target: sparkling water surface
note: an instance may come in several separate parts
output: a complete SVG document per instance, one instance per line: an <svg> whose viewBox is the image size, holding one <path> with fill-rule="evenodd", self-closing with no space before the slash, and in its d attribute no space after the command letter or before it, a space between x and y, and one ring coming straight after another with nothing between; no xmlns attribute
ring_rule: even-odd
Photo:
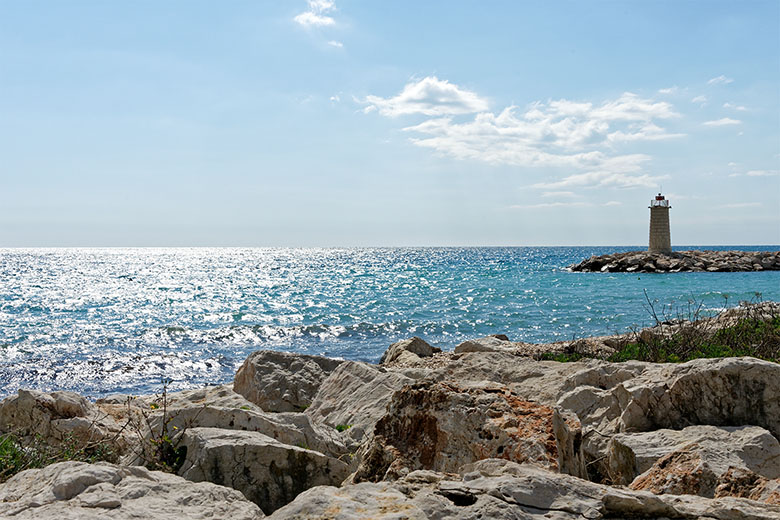
<svg viewBox="0 0 780 520"><path fill-rule="evenodd" d="M644 291L661 306L671 305L671 313L686 312L692 300L711 313L742 300L780 300L780 272L639 274L635 273L571 273L564 268L589 256L641 248L617 247L520 247L496 248L244 249L240 248L0 249L0 397L24 388L73 390L93 397L115 392L152 393L159 390L162 378L173 379L172 389L228 382L248 354L256 349L272 349L375 362L392 342L415 335L448 351L465 339L501 332L518 341L543 342L619 332L651 324ZM778 250L777 246L696 247L700 249Z"/></svg>

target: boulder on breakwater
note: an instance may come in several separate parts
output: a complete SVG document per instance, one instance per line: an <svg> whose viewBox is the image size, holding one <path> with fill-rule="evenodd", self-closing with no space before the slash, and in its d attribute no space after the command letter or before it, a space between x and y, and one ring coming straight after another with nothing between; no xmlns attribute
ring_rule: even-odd
<svg viewBox="0 0 780 520"><path fill-rule="evenodd" d="M780 270L780 251L735 251L692 250L675 252L670 254L654 253L646 251L633 251L595 256L568 267L571 271L580 272L637 272L641 273L692 272L734 272Z"/></svg>

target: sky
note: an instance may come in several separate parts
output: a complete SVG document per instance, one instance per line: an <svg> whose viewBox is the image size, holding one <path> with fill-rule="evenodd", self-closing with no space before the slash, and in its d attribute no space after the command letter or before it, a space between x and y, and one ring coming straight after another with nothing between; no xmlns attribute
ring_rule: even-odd
<svg viewBox="0 0 780 520"><path fill-rule="evenodd" d="M0 246L317 246L646 245L650 199L661 189L670 200L672 242L679 245L780 244L780 1L446 1L286 0L282 1L138 0L133 2L0 0Z"/></svg>

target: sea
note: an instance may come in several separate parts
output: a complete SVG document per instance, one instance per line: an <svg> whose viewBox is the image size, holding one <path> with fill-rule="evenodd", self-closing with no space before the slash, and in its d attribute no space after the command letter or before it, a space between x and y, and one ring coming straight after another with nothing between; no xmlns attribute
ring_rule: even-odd
<svg viewBox="0 0 780 520"><path fill-rule="evenodd" d="M468 339L502 332L514 341L547 342L623 332L653 324L652 313L671 318L712 314L743 301L780 300L780 272L639 274L635 273L573 273L566 267L592 255L643 249L639 247L417 247L409 248L78 248L0 249L0 398L22 388L75 391L93 398L113 393L148 394L158 392L166 381L170 390L230 382L247 355L259 348L376 362L392 342L415 336L447 351ZM779 246L680 246L676 250L701 249L780 250Z"/></svg>

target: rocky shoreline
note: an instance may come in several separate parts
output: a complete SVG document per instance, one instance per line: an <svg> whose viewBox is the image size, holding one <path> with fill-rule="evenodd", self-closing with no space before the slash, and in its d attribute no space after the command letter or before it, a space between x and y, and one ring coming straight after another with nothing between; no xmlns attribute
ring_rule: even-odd
<svg viewBox="0 0 780 520"><path fill-rule="evenodd" d="M463 342L452 352L442 352L415 337L391 345L379 365L263 350L250 354L230 384L154 396L114 395L93 402L75 393L22 390L0 402L0 432L12 432L20 438L41 438L54 445L72 442L109 445L116 456L112 463L62 462L18 473L0 486L0 517L17 519L180 518L283 519L465 519L470 518L561 519L640 518L780 519L780 364L748 357L697 359L686 363L610 362L595 358L565 363L540 360L540 354L582 350L603 358L627 339L617 336L541 345L513 342L498 335ZM744 314L778 316L780 304L768 302L746 309L733 309L712 320L710 328L726 326ZM170 446L180 457L174 474L146 469L160 445ZM664 335L685 323L661 325L636 334Z"/></svg>
<svg viewBox="0 0 780 520"><path fill-rule="evenodd" d="M734 272L780 270L780 251L732 251L693 250L674 252L670 254L654 253L646 251L635 251L595 256L568 267L572 272L628 272L651 273L700 272Z"/></svg>

